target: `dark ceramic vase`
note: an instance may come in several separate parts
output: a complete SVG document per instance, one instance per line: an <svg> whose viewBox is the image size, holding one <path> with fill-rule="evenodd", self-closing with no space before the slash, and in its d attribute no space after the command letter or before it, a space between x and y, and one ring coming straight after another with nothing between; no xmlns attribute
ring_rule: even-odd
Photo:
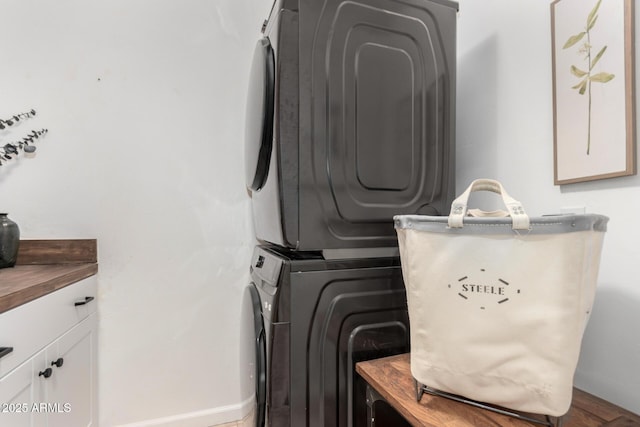
<svg viewBox="0 0 640 427"><path fill-rule="evenodd" d="M13 267L16 262L19 244L20 234L18 225L10 219L8 217L6 213L0 213L0 268Z"/></svg>

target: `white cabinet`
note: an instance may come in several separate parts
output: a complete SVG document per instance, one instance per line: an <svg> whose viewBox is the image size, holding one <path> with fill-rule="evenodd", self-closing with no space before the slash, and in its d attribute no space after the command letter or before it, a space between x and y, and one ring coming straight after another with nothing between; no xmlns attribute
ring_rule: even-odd
<svg viewBox="0 0 640 427"><path fill-rule="evenodd" d="M96 293L96 279L92 277L71 285L0 315L0 346L11 346L14 350L0 359L0 426L61 427L74 427L97 426L97 321L95 297Z"/></svg>
<svg viewBox="0 0 640 427"><path fill-rule="evenodd" d="M0 421L0 425L23 427L41 425L45 425L41 422L36 422L36 419L43 420L39 415L31 410L35 400L40 398L42 390L39 387L39 383L38 379L34 374L34 370L33 366L36 359L41 359L44 364L44 353L35 356L29 359L11 372L0 379Z"/></svg>
<svg viewBox="0 0 640 427"><path fill-rule="evenodd" d="M93 314L64 335L47 349L47 357L45 366L62 360L63 364L59 367L52 365L53 373L44 383L46 400L53 405L48 418L48 427L91 426L97 426L97 396L95 392L97 383L96 349L97 345L97 315Z"/></svg>

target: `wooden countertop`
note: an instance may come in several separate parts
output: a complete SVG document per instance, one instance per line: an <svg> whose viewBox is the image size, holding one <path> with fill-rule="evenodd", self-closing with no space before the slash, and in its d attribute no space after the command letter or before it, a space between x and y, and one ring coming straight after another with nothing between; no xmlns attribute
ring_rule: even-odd
<svg viewBox="0 0 640 427"><path fill-rule="evenodd" d="M408 353L400 355L360 362L356 366L356 371L394 408L413 426L438 427L446 426L451 427L501 426L518 427L531 427L537 425L531 423L457 402L441 397L424 394L419 402L416 401L414 385L410 370L410 358ZM563 427L640 426L640 416L630 412L578 389L574 389L573 402L569 411L563 418Z"/></svg>
<svg viewBox="0 0 640 427"><path fill-rule="evenodd" d="M0 313L11 309L69 285L78 281L96 274L98 270L97 257L97 241L93 239L83 239L79 240L21 240L16 267L0 269Z"/></svg>

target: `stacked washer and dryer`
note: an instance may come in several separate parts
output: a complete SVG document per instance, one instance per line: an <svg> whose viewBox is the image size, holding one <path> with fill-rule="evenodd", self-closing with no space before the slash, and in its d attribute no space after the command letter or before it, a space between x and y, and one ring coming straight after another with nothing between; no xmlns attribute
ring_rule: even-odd
<svg viewBox="0 0 640 427"><path fill-rule="evenodd" d="M257 426L367 426L364 384L355 372L355 362L409 351L409 338L406 299L392 217L398 214L447 215L454 194L456 27L457 4L447 0L276 0L262 29L253 60L248 98L245 148L247 184L251 194L256 238L262 243L255 248L251 263L251 283L246 290L254 306Z"/></svg>

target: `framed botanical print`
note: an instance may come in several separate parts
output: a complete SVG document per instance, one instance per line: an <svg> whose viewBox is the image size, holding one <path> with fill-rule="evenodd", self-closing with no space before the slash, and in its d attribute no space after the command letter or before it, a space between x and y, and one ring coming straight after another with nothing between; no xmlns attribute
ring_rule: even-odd
<svg viewBox="0 0 640 427"><path fill-rule="evenodd" d="M551 5L554 131L554 183L558 185L636 174L635 138L634 41L634 0L556 0Z"/></svg>

